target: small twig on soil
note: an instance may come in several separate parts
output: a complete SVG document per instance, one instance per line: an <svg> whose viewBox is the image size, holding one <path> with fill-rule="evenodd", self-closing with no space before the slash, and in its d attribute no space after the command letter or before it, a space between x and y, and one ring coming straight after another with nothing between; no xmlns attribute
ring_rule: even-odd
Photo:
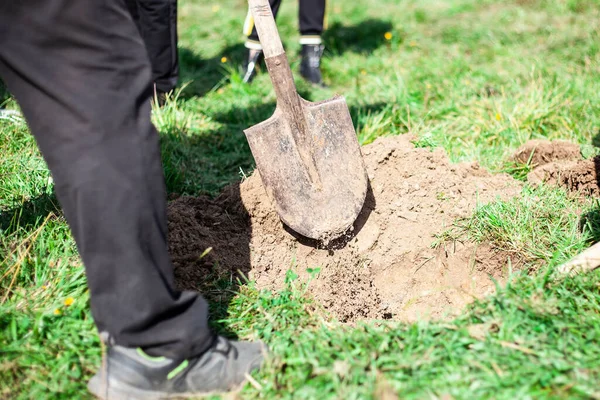
<svg viewBox="0 0 600 400"><path fill-rule="evenodd" d="M427 259L421 264L417 267L413 274L416 274L424 265L436 257L434 256L431 257Z"/></svg>
<svg viewBox="0 0 600 400"><path fill-rule="evenodd" d="M403 219L407 220L411 222L416 222L414 223L419 222L416 219L410 218L406 216L401 213L397 213L398 216Z"/></svg>
<svg viewBox="0 0 600 400"><path fill-rule="evenodd" d="M557 267L555 271L559 276L568 275L574 275L591 271L599 267L600 267L600 241L573 258L569 261Z"/></svg>
<svg viewBox="0 0 600 400"><path fill-rule="evenodd" d="M228 213L226 209L225 212L225 214L229 220L232 224L233 226L237 226L236 225Z"/></svg>

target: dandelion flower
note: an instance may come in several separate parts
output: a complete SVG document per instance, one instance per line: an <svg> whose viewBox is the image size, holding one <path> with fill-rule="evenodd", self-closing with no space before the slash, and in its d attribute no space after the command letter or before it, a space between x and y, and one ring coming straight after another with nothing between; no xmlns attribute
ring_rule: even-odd
<svg viewBox="0 0 600 400"><path fill-rule="evenodd" d="M221 59L221 63L226 63L228 61L227 57L222 57Z"/></svg>
<svg viewBox="0 0 600 400"><path fill-rule="evenodd" d="M384 38L387 40L391 40L392 38L392 34L391 32L387 32L384 34Z"/></svg>
<svg viewBox="0 0 600 400"><path fill-rule="evenodd" d="M53 314L56 315L60 315L62 313L60 309L59 310L58 308L54 310Z"/></svg>
<svg viewBox="0 0 600 400"><path fill-rule="evenodd" d="M495 118L498 122L499 121L503 118L502 117L500 113L496 113Z"/></svg>
<svg viewBox="0 0 600 400"><path fill-rule="evenodd" d="M64 300L64 305L66 306L70 306L74 303L74 299L73 297L69 297Z"/></svg>
<svg viewBox="0 0 600 400"><path fill-rule="evenodd" d="M361 75L366 75L367 74L366 70L363 69L360 71Z"/></svg>

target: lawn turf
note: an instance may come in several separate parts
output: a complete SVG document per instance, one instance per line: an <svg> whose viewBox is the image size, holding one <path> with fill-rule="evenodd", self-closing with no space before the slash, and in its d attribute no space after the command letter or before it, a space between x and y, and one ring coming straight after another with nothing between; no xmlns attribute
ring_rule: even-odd
<svg viewBox="0 0 600 400"><path fill-rule="evenodd" d="M593 199L575 200L560 189L526 187L519 198L484 206L431 243L467 239L489 242L522 258L527 265L492 297L473 304L463 315L451 321L410 324L367 322L347 327L336 322L304 293L302 284L291 273L285 290L275 293L260 291L246 282L228 304L212 304L216 328L227 335L266 340L275 357L240 394L245 398L382 398L395 392L402 398L520 398L600 398L600 272L553 282L551 269L599 239L600 208ZM521 144L531 138L566 139L589 147L600 146L600 4L594 0L527 0L353 1L329 0L326 51L322 66L328 89L314 88L298 79L299 92L314 102L341 92L347 99L362 145L386 135L413 134L417 146L445 148L454 161L477 161L494 171L508 171L521 180L528 167L511 164L507 157ZM23 121L0 118L0 398L39 399L86 399L85 382L100 364L100 348L90 313L84 273L73 241L54 196L52 180ZM171 194L216 194L221 187L253 172L253 161L241 130L271 116L276 101L264 68L252 85L241 83L241 65L245 53L240 32L246 12L244 0L225 0L217 4L195 0L181 0L179 16L181 88L153 118L161 133L166 181ZM278 23L293 69L298 68L297 4L284 1ZM226 290L231 283L222 279L214 285ZM8 108L16 108L15 102L1 95Z"/></svg>

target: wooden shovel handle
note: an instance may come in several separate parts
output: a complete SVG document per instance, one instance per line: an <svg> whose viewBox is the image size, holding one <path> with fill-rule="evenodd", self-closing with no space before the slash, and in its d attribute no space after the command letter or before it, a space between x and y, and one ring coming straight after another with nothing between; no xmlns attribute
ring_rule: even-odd
<svg viewBox="0 0 600 400"><path fill-rule="evenodd" d="M251 10L265 58L274 57L283 54L284 51L271 9L270 5L268 0L248 0L250 10Z"/></svg>
<svg viewBox="0 0 600 400"><path fill-rule="evenodd" d="M301 100L296 89L292 72L281 42L269 2L265 0L248 0L265 58L265 62L277 97L277 109L279 117L285 120L291 127L291 133L294 141L294 145L306 169L310 180L319 191L322 186L311 150L311 139Z"/></svg>

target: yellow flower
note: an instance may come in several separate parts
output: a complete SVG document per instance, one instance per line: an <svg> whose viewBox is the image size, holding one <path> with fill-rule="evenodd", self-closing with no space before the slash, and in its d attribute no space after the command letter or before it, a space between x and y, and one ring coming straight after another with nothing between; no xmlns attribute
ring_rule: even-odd
<svg viewBox="0 0 600 400"><path fill-rule="evenodd" d="M500 113L496 113L495 118L498 122L499 121L503 118L502 117Z"/></svg>
<svg viewBox="0 0 600 400"><path fill-rule="evenodd" d="M427 83L426 86L427 89L430 89L432 87L431 84Z"/></svg>
<svg viewBox="0 0 600 400"><path fill-rule="evenodd" d="M409 44L410 47L414 47L418 44L414 41L411 41Z"/></svg>
<svg viewBox="0 0 600 400"><path fill-rule="evenodd" d="M226 63L228 61L227 57L222 57L221 59L221 63Z"/></svg>
<svg viewBox="0 0 600 400"><path fill-rule="evenodd" d="M366 75L367 74L366 70L363 69L360 71L361 75Z"/></svg>
<svg viewBox="0 0 600 400"><path fill-rule="evenodd" d="M213 5L212 7L212 11L216 13L217 12L219 11L220 7L217 5Z"/></svg>
<svg viewBox="0 0 600 400"><path fill-rule="evenodd" d="M74 303L74 299L71 297L69 297L64 300L64 305L66 306L70 306Z"/></svg>
<svg viewBox="0 0 600 400"><path fill-rule="evenodd" d="M224 93L224 90L221 88L217 90L217 93L220 94Z"/></svg>
<svg viewBox="0 0 600 400"><path fill-rule="evenodd" d="M55 314L53 315L60 315L62 313L60 309L56 308L58 309L55 309L53 313Z"/></svg>
<svg viewBox="0 0 600 400"><path fill-rule="evenodd" d="M387 32L384 34L384 38L387 40L391 40L392 36L392 33L391 32Z"/></svg>

